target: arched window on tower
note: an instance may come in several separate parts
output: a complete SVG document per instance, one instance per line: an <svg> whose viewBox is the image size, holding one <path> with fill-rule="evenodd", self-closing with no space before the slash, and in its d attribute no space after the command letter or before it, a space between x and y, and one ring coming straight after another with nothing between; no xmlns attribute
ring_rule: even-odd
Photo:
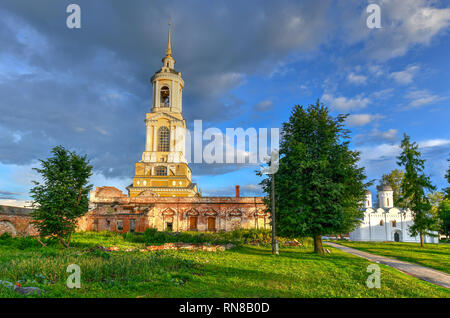
<svg viewBox="0 0 450 318"><path fill-rule="evenodd" d="M167 174L167 168L163 166L159 166L155 168L155 172L157 176L166 176Z"/></svg>
<svg viewBox="0 0 450 318"><path fill-rule="evenodd" d="M170 91L168 87L167 86L163 86L161 89L160 98L160 103L161 107L170 107Z"/></svg>
<svg viewBox="0 0 450 318"><path fill-rule="evenodd" d="M158 143L158 151L165 152L171 151L170 150L170 132L168 128L166 127L160 127L158 131L159 142Z"/></svg>
<svg viewBox="0 0 450 318"><path fill-rule="evenodd" d="M389 206L389 198L387 198L387 206Z"/></svg>

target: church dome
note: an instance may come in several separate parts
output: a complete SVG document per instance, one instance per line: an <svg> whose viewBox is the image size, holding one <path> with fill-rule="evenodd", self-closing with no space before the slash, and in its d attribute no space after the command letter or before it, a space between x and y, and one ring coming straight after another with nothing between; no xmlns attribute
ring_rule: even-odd
<svg viewBox="0 0 450 318"><path fill-rule="evenodd" d="M384 186L383 184L382 191L393 191L392 187L389 185L385 184Z"/></svg>

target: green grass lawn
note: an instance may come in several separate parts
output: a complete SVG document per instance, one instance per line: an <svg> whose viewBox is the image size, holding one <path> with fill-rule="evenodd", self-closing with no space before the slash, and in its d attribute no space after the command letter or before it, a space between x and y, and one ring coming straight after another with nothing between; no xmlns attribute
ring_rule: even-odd
<svg viewBox="0 0 450 318"><path fill-rule="evenodd" d="M337 243L371 253L395 258L401 260L418 264L436 269L450 274L450 244L426 244L422 249L418 243L390 242L353 242L339 241Z"/></svg>
<svg viewBox="0 0 450 318"><path fill-rule="evenodd" d="M106 252L91 248L98 244L105 246L118 246L122 248L144 248L144 243L129 242L124 236L113 234L82 233L73 236L73 248L62 249L56 245L43 248L31 239L0 239L0 280L16 281L29 279L21 286L37 286L47 291L46 297L446 297L450 297L450 291L406 275L386 266L381 265L381 289L370 289L365 285L369 273L365 272L370 262L364 259L347 254L335 249L331 249L332 253L323 256L315 255L310 246L281 248L279 257L272 256L270 247L258 247L245 244L224 252L181 251L135 252ZM68 275L65 270L69 264L78 264L81 268L81 289L67 289L66 282ZM6 288L0 287L0 297L23 297ZM38 282L31 282L34 278Z"/></svg>

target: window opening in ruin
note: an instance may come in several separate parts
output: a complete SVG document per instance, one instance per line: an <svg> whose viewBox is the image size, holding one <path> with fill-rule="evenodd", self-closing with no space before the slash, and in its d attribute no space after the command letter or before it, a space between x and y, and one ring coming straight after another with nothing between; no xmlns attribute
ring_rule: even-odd
<svg viewBox="0 0 450 318"><path fill-rule="evenodd" d="M189 230L191 230L196 231L197 229L197 218L196 216L193 216L189 217Z"/></svg>
<svg viewBox="0 0 450 318"><path fill-rule="evenodd" d="M208 231L214 231L216 230L215 225L215 218L213 217L208 217L207 221L207 225Z"/></svg>

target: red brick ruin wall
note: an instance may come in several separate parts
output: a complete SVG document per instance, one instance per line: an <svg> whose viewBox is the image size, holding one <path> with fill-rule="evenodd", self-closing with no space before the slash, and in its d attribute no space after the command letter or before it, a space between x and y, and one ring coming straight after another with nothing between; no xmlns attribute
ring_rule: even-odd
<svg viewBox="0 0 450 318"><path fill-rule="evenodd" d="M270 214L266 212L266 208L262 197L172 197L140 197L130 198L113 187L101 187L91 194L91 210L81 223L80 228L84 230L126 232L132 231L141 232L148 228L154 228L161 231L165 230L180 231L194 230L199 231L227 231L240 228L270 229Z"/></svg>
<svg viewBox="0 0 450 318"><path fill-rule="evenodd" d="M114 187L101 187L91 193L90 211L83 217L79 219L78 231L111 231L124 233L129 232L142 232L149 228L154 228L161 231L165 230L182 231L192 230L197 231L227 231L240 228L270 229L270 216L261 197L197 197L193 198L181 197L174 198L150 197L142 197L130 198ZM38 235L35 227L31 224L32 220L30 216L31 209L4 206L0 206L0 235L7 232L14 236Z"/></svg>
<svg viewBox="0 0 450 318"><path fill-rule="evenodd" d="M13 236L18 236L37 235L38 233L35 227L31 223L32 220L30 214L32 210L31 209L15 207L5 206L0 206L0 235L7 233Z"/></svg>

